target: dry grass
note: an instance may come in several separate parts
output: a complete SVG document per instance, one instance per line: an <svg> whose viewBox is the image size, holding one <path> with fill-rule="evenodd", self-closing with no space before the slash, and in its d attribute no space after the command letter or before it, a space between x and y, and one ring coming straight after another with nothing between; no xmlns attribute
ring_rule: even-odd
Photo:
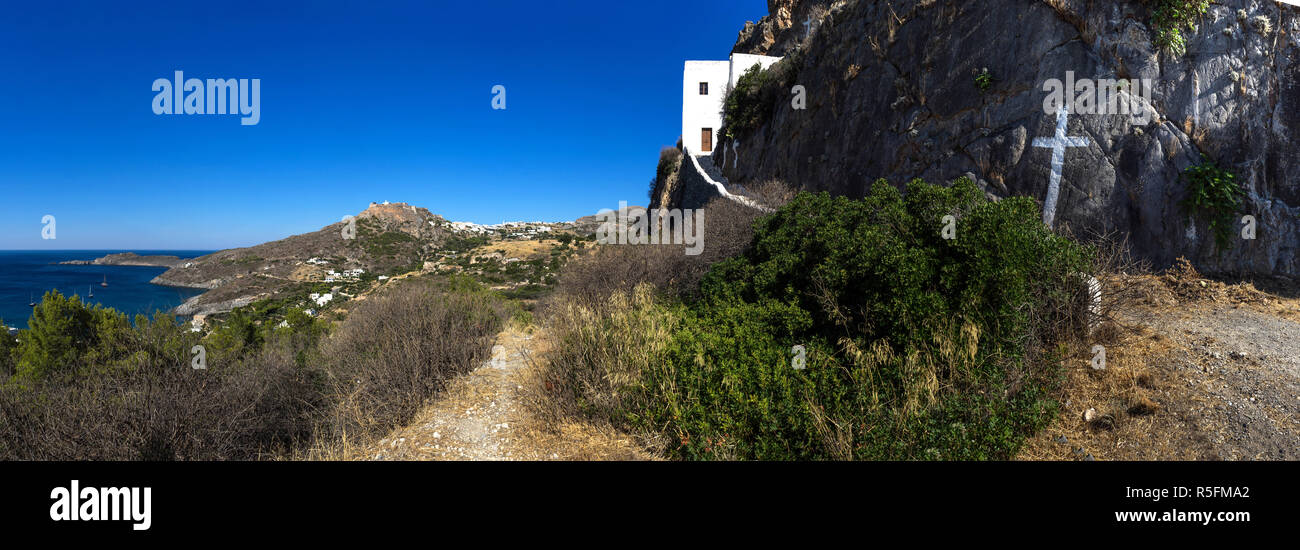
<svg viewBox="0 0 1300 550"><path fill-rule="evenodd" d="M1017 457L1026 460L1080 460L1090 456L1099 460L1201 460L1243 456L1242 450L1233 448L1248 430L1240 423L1241 417L1223 416L1219 391L1246 385L1246 391L1264 391L1261 385L1240 379L1241 366L1231 373L1206 365L1206 351L1195 352L1188 347L1188 333L1172 332L1186 316L1212 316L1225 308L1246 308L1280 319L1300 320L1300 301L1263 292L1249 282L1227 283L1204 278L1187 262L1181 259L1176 266L1162 273L1114 272L1104 278L1103 285L1111 295L1108 315L1092 335L1091 342L1105 346L1106 370L1093 370L1091 348L1080 349L1066 361L1066 381L1060 399L1065 405L1058 422L1029 440ZM1261 428L1265 431L1288 430L1288 422L1279 420ZM1095 409L1097 419L1090 422L1084 419L1088 409ZM1293 397L1279 396L1284 412ZM1267 417L1271 409L1261 407Z"/></svg>
<svg viewBox="0 0 1300 550"><path fill-rule="evenodd" d="M551 249L555 246L553 242L546 242L538 240L511 240L492 243L473 250L472 255L477 257L495 253L501 254L503 258L517 258L523 260L532 260L542 258L549 258Z"/></svg>
<svg viewBox="0 0 1300 550"><path fill-rule="evenodd" d="M1161 438L1170 434L1167 417L1156 415L1167 395L1160 390L1173 387L1162 362L1171 360L1172 342L1166 337L1149 329L1121 330L1104 327L1098 331L1106 334L1106 369L1093 370L1091 350L1071 356L1065 363L1064 408L1057 423L1027 441L1018 458L1027 460L1082 459L1085 455L1076 457L1075 449L1084 448L1097 459L1134 458L1123 453L1126 442L1156 450L1159 456L1169 458L1196 458L1179 453L1182 442L1177 438ZM1096 410L1096 419L1090 422L1083 419L1090 408ZM1057 442L1060 437L1068 439L1066 444Z"/></svg>
<svg viewBox="0 0 1300 550"><path fill-rule="evenodd" d="M523 397L530 412L527 439L575 459L596 458L636 459L655 457L663 445L658 435L646 433L627 435L610 423L625 411L637 409L629 402L645 368L661 368L660 349L668 342L673 320L669 314L656 306L657 295L688 295L698 292L698 283L713 263L743 252L753 239L753 224L763 212L720 197L705 206L704 251L698 255L687 255L682 245L603 245L567 265L554 293L546 302L543 328L529 356L530 363L523 380ZM774 180L754 187L749 194L766 204L777 207L794 197L794 189Z"/></svg>
<svg viewBox="0 0 1300 550"><path fill-rule="evenodd" d="M655 305L654 290L648 283L641 283L630 293L612 292L604 302L594 303L565 298L553 305L542 335L544 343L524 387L524 395L537 423L535 429L548 437L563 439L589 432L608 434L619 432L610 422L628 410L636 410L637 389L647 368L664 368L661 351L668 341L674 321L671 315ZM657 434L635 434L639 446L654 451L664 447Z"/></svg>
<svg viewBox="0 0 1300 550"><path fill-rule="evenodd" d="M548 405L540 401L547 397L543 391L548 368L546 357L550 356L555 341L553 337L539 330L526 354L527 366L520 379L522 397L527 400L525 409L535 414L526 415L520 426L521 441L534 448L550 450L551 454L548 458L564 460L659 460L660 458L639 444L637 439L622 432L603 422L552 414L535 415L539 408L546 410Z"/></svg>
<svg viewBox="0 0 1300 550"><path fill-rule="evenodd" d="M357 460L644 460L653 458L628 437L607 426L575 420L552 424L536 417L527 402L527 392L541 367L537 354L545 352L546 339L540 338L534 329L514 324L498 335L493 358L470 373L451 380L444 391L405 426L392 431L380 441L363 447L354 447L338 457Z"/></svg>
<svg viewBox="0 0 1300 550"><path fill-rule="evenodd" d="M321 459L348 455L357 447L362 447L396 427L409 422L425 403L455 376L473 369L487 356L492 340L502 325L503 312L499 303L486 294L448 293L419 280L412 280L395 286L357 306L335 334L322 344L332 408L328 416L319 426L312 446L304 458Z"/></svg>
<svg viewBox="0 0 1300 550"><path fill-rule="evenodd" d="M1224 305L1242 305L1293 320L1300 320L1300 308L1295 298L1285 298L1258 289L1253 281L1228 282L1204 278L1184 259L1180 258L1176 266L1157 277L1135 278L1131 283L1142 292L1142 303L1155 306L1172 306L1184 302L1210 303ZM1268 283L1278 284L1277 280Z"/></svg>

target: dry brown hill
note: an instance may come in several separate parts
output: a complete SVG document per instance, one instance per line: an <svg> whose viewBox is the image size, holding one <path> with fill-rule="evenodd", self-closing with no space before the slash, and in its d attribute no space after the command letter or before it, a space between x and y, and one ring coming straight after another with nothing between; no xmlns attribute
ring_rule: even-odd
<svg viewBox="0 0 1300 550"><path fill-rule="evenodd" d="M445 219L428 211L405 203L372 204L349 222L336 222L317 231L245 248L227 249L180 264L154 279L155 284L211 289L178 307L175 312L185 315L223 312L275 294L297 283L326 282L339 277L329 274L361 269L367 275L392 275L417 269L451 234ZM344 232L353 223L356 232Z"/></svg>

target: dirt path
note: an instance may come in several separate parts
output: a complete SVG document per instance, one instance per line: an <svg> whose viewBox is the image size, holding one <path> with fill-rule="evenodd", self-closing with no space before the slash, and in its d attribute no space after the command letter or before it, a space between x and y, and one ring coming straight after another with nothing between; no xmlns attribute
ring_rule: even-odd
<svg viewBox="0 0 1300 550"><path fill-rule="evenodd" d="M491 358L475 370L455 380L407 426L396 430L364 453L364 458L370 460L579 460L602 459L639 460L651 458L627 437L607 429L577 424L549 427L533 417L526 403L525 390L531 370L536 368L541 338L528 332L512 328L502 332L494 345Z"/></svg>

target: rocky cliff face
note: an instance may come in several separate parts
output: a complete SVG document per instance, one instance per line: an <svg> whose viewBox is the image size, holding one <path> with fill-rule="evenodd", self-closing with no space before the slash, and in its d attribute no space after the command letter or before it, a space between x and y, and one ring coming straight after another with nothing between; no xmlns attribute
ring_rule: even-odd
<svg viewBox="0 0 1300 550"><path fill-rule="evenodd" d="M1187 36L1186 52L1176 53L1155 46L1149 4L1132 0L925 0L871 1L769 0L770 16L741 30L735 51L788 57L773 69L806 90L806 109L797 109L786 97L775 102L766 123L757 131L720 145L716 154L735 145L740 161L725 163L724 174L738 185L777 178L806 189L860 197L878 177L899 184L916 177L939 183L969 174L992 196L1025 195L1046 201L1053 172L1053 149L1035 146L1035 139L1056 136L1060 109L1050 107L1048 83L1132 79L1109 91L1133 111L1113 112L1080 101L1065 119L1066 148L1061 163L1054 225L1081 234L1126 234L1136 252L1163 266L1184 255L1204 271L1300 276L1300 9L1268 0L1220 0ZM1204 221L1191 218L1179 204L1187 192L1183 171L1202 160L1202 153L1237 175L1246 199L1235 220L1249 214L1257 220L1255 240L1242 239L1235 226L1229 249L1220 250ZM1065 92L1094 97L1079 86ZM989 77L981 87L975 76L986 70Z"/></svg>
<svg viewBox="0 0 1300 550"><path fill-rule="evenodd" d="M805 37L803 24L815 22L824 17L832 4L832 0L767 0L769 15L761 19L758 23L746 22L738 37L733 53L741 53L780 56L798 47ZM846 4L844 0L839 0L836 5Z"/></svg>

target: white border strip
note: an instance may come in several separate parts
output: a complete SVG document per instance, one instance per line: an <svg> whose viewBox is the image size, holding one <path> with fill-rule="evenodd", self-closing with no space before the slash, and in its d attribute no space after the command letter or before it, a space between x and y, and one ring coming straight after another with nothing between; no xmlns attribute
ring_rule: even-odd
<svg viewBox="0 0 1300 550"><path fill-rule="evenodd" d="M724 197L758 210L765 212L772 212L772 209L765 207L746 197L730 193L723 184L712 179L699 163L695 155L688 152L687 155L691 160L696 170L708 183L712 185L719 194Z"/></svg>

